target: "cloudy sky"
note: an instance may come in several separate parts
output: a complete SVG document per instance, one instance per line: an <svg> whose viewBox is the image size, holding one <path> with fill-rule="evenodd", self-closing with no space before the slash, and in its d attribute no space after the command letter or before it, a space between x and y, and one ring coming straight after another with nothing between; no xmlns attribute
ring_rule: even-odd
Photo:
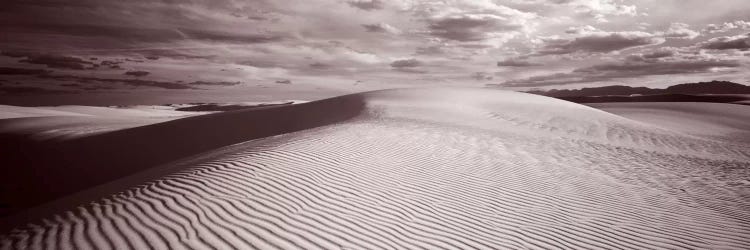
<svg viewBox="0 0 750 250"><path fill-rule="evenodd" d="M333 0L76 0L5 0L0 7L0 90L7 94L132 92L154 90L189 93L193 95L223 89L234 93L260 88L290 91L350 92L380 88L439 85L490 86L513 89L573 88L616 84L659 87L680 83L718 79L747 84L750 79L750 5L746 0Z"/></svg>

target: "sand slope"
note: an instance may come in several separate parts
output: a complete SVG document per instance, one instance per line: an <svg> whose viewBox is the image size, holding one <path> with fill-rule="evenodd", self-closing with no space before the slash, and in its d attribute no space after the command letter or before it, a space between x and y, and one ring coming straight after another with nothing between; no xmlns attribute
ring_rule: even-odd
<svg viewBox="0 0 750 250"><path fill-rule="evenodd" d="M730 143L625 118L585 106L534 95L482 89L407 89L372 92L328 100L325 105L312 103L275 110L285 112L311 106L305 113L326 109L300 121L295 129L265 133L296 132L244 142L166 166L178 170L171 175L142 180L142 184L101 200L97 200L4 235L0 241L0 248L104 249L108 248L207 249L524 249L644 249L750 249L750 146L740 143ZM254 112L223 113L223 117L175 120L173 126L208 129L238 137L239 130L229 121L253 123ZM187 141L197 142L188 129L180 131ZM356 112L356 116L330 118L342 113ZM299 131L301 123L315 128ZM153 131L162 131L169 127L152 126Z"/></svg>
<svg viewBox="0 0 750 250"><path fill-rule="evenodd" d="M659 126L688 134L719 139L717 140L750 143L750 107L736 104L706 103L695 103L683 102L681 103L596 103L587 105L631 119Z"/></svg>
<svg viewBox="0 0 750 250"><path fill-rule="evenodd" d="M0 134L22 134L37 140L47 140L51 139L60 140L93 135L106 132L158 123L190 116L205 114L208 112L187 112L177 111L165 106L137 106L124 108L81 106L72 105L43 107L24 107L4 105L0 105Z"/></svg>

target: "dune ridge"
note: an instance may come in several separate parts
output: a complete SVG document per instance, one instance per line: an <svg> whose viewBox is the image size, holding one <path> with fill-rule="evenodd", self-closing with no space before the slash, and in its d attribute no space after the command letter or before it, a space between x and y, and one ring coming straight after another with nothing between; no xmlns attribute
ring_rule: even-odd
<svg viewBox="0 0 750 250"><path fill-rule="evenodd" d="M344 114L348 115L281 135L256 139L229 146L175 164L176 173L144 181L107 198L96 200L0 236L0 249L26 248L101 249L120 247L138 249L455 249L750 249L750 181L750 144L726 143L710 137L697 136L625 118L585 106L529 94L490 90L458 89L403 89L371 92L343 97L347 102L335 101L308 117L313 120ZM204 125L221 129L229 121L256 122L242 118L252 113L226 113L224 122ZM217 117L178 119L172 123L209 123ZM177 125L149 128L155 131ZM290 110L305 106L281 107Z"/></svg>

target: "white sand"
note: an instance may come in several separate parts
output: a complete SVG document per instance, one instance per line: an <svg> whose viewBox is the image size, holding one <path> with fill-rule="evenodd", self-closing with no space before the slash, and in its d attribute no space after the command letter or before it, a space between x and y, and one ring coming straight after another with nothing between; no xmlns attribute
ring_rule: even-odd
<svg viewBox="0 0 750 250"><path fill-rule="evenodd" d="M122 248L195 249L526 249L750 249L750 146L685 133L684 129L632 120L592 108L541 96L484 89L408 89L361 93L366 106L358 117L342 123L252 141L216 150L174 166L183 170L132 187L112 197L87 204L0 237L1 249L25 248L92 249ZM331 114L342 107L329 106ZM216 124L216 133L220 133L223 124ZM193 122L197 119L186 119L179 122Z"/></svg>
<svg viewBox="0 0 750 250"><path fill-rule="evenodd" d="M185 112L172 110L173 108L165 106L151 105L134 106L125 108L102 107L71 105L57 106L33 107L25 107L5 105L0 105L0 119L32 117L59 116L86 116L109 117L166 117L173 116L177 117L198 114L202 113Z"/></svg>
<svg viewBox="0 0 750 250"><path fill-rule="evenodd" d="M0 133L24 133L41 140L54 139L67 139L93 135L101 133L158 123L185 117L205 114L209 112L186 112L173 110L174 108L163 106L135 106L124 108L81 106L73 105L41 107L24 107L4 105L0 105Z"/></svg>
<svg viewBox="0 0 750 250"><path fill-rule="evenodd" d="M701 136L726 141L750 143L750 106L733 104L713 103L691 103L685 102L679 103L657 103L603 103L587 104L590 106L631 119L692 135Z"/></svg>

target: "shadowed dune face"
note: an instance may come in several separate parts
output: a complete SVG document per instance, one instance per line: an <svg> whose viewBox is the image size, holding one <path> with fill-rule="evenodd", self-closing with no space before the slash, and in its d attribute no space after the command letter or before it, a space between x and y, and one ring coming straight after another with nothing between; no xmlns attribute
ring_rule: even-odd
<svg viewBox="0 0 750 250"><path fill-rule="evenodd" d="M109 248L115 246L140 248L377 249L555 249L559 248L628 249L658 248L671 249L742 249L750 247L750 188L750 144L723 141L628 119L581 105L545 97L511 92L464 89L406 89L363 93L309 104L189 118L145 127L113 133L107 142L122 137L144 136L156 144L130 144L146 153L140 157L163 157L164 152L213 151L168 166L176 170L169 175L138 179L142 184L85 205L1 237L0 248ZM216 150L220 143L201 145L181 145L181 140L223 142L252 139L244 129L272 134L291 133L249 141ZM251 117L273 119L275 126L253 124ZM156 164L131 160L132 167ZM214 134L190 134L199 128ZM279 118L278 114L295 114L288 118Z"/></svg>
<svg viewBox="0 0 750 250"><path fill-rule="evenodd" d="M0 151L7 153L2 160L2 165L14 167L3 168L0 179L2 201L6 203L5 213L12 213L18 210L135 173L151 167L221 147L254 139L291 132L341 121L356 116L363 105L356 95L299 105L294 107L281 107L273 109L258 109L250 111L237 111L190 117L172 121L127 129L91 136L75 138L69 140L39 141L24 133L1 133L0 138L4 143L0 147Z"/></svg>

